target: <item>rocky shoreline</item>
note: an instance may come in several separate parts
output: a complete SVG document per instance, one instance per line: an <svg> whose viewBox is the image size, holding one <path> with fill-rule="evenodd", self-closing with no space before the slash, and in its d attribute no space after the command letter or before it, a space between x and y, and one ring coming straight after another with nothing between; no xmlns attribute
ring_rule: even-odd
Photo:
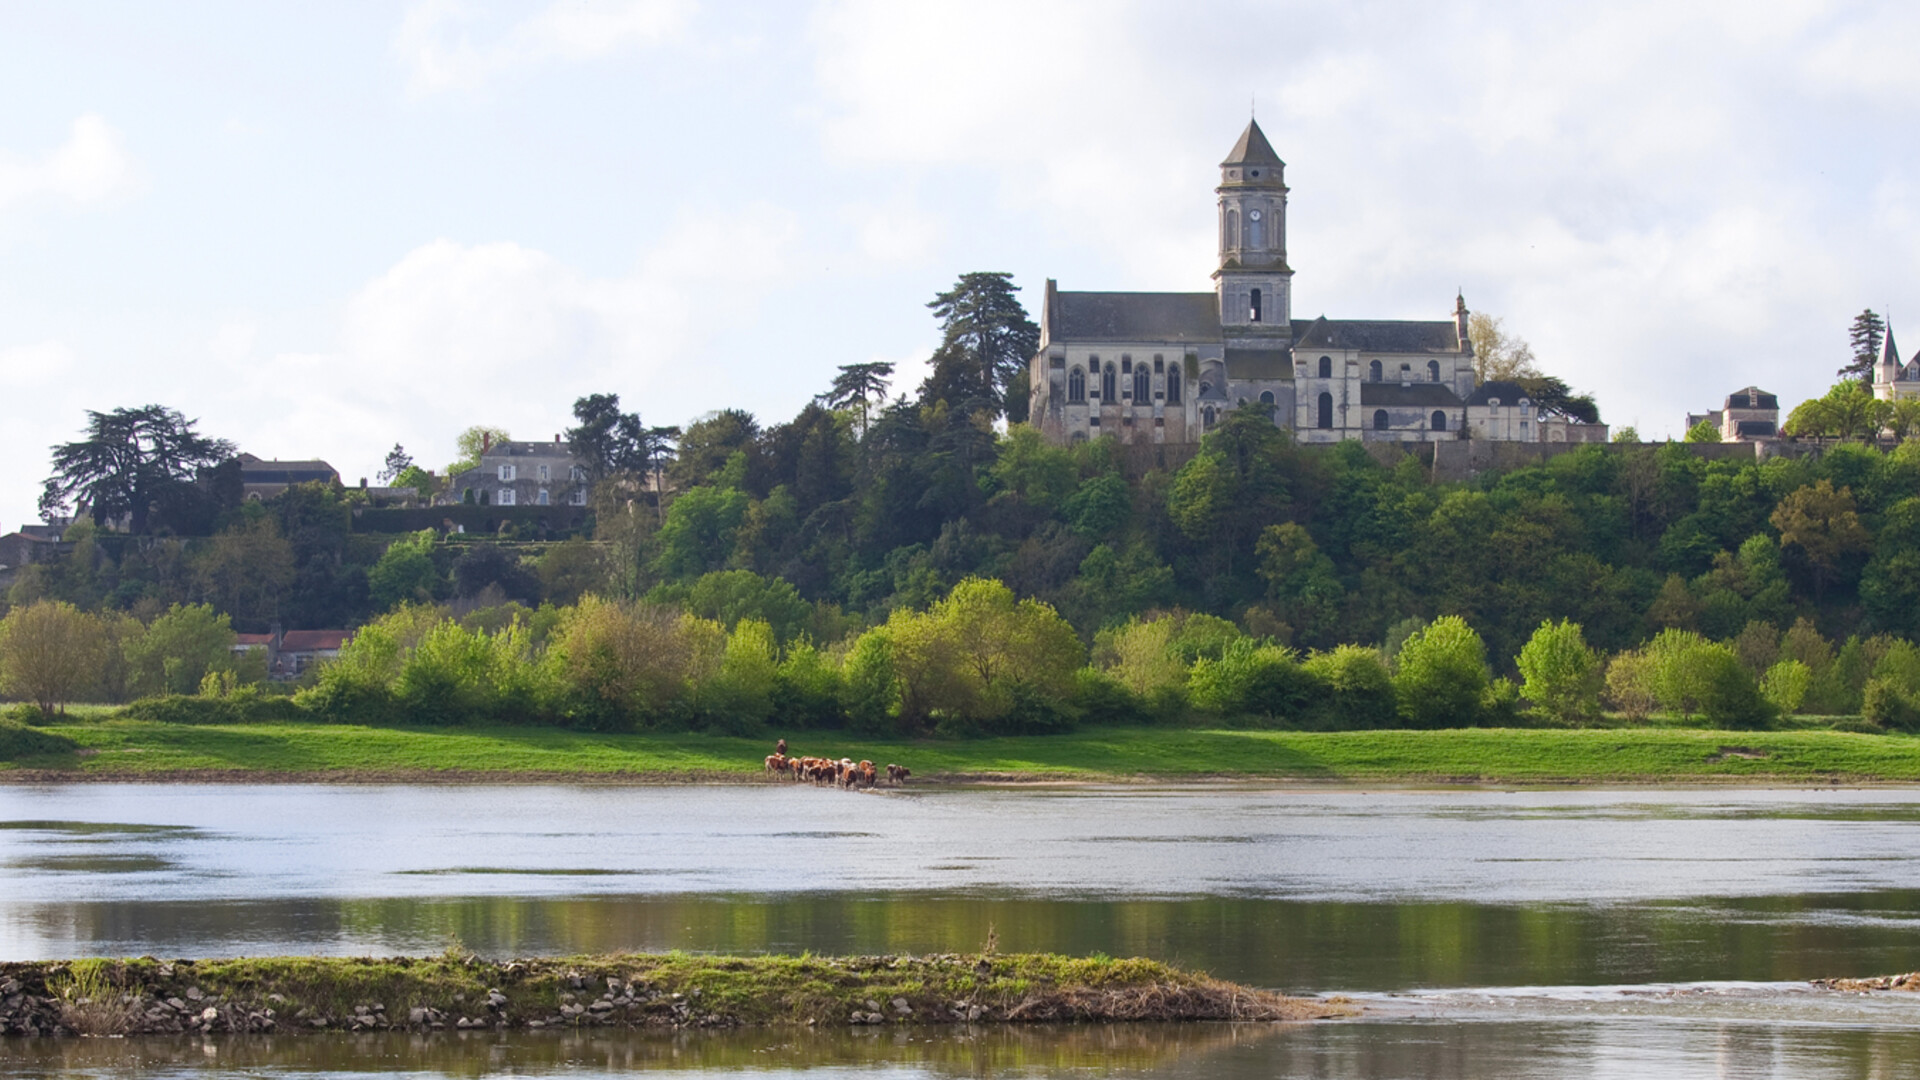
<svg viewBox="0 0 1920 1080"><path fill-rule="evenodd" d="M1290 998L1141 960L1077 959L1040 954L907 957L698 957L675 954L494 961L450 954L442 957L370 959L281 958L210 961L140 959L0 964L0 1033L9 1036L162 1035L619 1028L686 1029L786 1024L817 1025L975 1024L1050 1021L1311 1020L1352 1014L1342 1002Z"/></svg>

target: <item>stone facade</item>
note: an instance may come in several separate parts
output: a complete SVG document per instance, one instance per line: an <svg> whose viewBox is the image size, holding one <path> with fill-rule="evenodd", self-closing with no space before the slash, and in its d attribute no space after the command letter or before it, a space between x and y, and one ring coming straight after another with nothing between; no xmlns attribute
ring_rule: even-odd
<svg viewBox="0 0 1920 1080"><path fill-rule="evenodd" d="M1874 370L1873 394L1878 400L1891 401L1920 397L1920 360L1905 364L1901 362L1890 325L1884 332Z"/></svg>
<svg viewBox="0 0 1920 1080"><path fill-rule="evenodd" d="M1282 163L1257 124L1250 123L1222 165L1217 194L1218 261L1212 293L1112 293L1063 291L1049 278L1041 309L1041 343L1029 369L1033 421L1049 440L1062 444L1111 434L1124 443L1194 443L1229 411L1243 406L1264 409L1301 441L1429 442L1470 437L1534 441L1545 425L1513 396L1477 405L1465 300L1457 296L1451 319L1431 321L1293 320L1286 243L1287 188ZM1562 441L1605 441L1605 427L1557 422Z"/></svg>
<svg viewBox="0 0 1920 1080"><path fill-rule="evenodd" d="M1771 440L1779 435L1779 410L1777 396L1751 385L1727 395L1722 409L1702 414L1688 414L1686 426L1690 429L1702 421L1709 421L1718 431L1722 442L1749 442Z"/></svg>
<svg viewBox="0 0 1920 1080"><path fill-rule="evenodd" d="M502 506L586 506L590 487L586 473L573 456L568 445L557 438L553 443L508 441L486 446L478 466L453 475L440 500L445 503Z"/></svg>

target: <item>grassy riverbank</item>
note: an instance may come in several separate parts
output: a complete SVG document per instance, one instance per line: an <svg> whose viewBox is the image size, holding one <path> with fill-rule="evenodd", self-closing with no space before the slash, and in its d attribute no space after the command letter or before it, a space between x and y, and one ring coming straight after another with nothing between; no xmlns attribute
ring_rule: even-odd
<svg viewBox="0 0 1920 1080"><path fill-rule="evenodd" d="M1670 728L1594 729L1479 729L1318 733L1098 727L1064 735L925 742L863 738L840 732L791 735L794 752L906 764L916 781L1015 780L1240 779L1366 782L1600 783L1770 781L1801 782L1920 782L1920 738L1827 731L1735 732ZM638 782L751 781L760 778L768 740L701 735L598 735L550 729L406 729L314 724L178 725L120 719L95 719L48 728L73 740L81 750L0 762L0 781L148 779L263 781L443 780Z"/></svg>
<svg viewBox="0 0 1920 1080"><path fill-rule="evenodd" d="M1074 958L1048 954L837 958L802 956L715 957L674 954L493 961L455 954L426 958L357 959L279 958L195 961L99 960L0 964L0 1031L10 1034L118 1034L622 1027L664 1028L852 1024L927 1024L1060 1021L1301 1020L1348 1015L1341 1003L1288 998L1140 959Z"/></svg>

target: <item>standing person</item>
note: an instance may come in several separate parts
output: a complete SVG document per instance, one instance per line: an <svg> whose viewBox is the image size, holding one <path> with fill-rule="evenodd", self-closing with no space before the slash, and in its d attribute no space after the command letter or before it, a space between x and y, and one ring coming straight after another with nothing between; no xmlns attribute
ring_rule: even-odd
<svg viewBox="0 0 1920 1080"><path fill-rule="evenodd" d="M787 752L787 741L783 738L778 740L776 747L776 753L784 757Z"/></svg>

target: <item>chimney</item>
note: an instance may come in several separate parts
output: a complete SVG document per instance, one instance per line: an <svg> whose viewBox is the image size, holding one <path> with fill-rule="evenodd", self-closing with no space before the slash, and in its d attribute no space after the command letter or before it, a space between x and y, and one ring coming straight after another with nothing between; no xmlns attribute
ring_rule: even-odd
<svg viewBox="0 0 1920 1080"><path fill-rule="evenodd" d="M562 440L560 434L555 434L554 438L554 442L556 445L560 444Z"/></svg>
<svg viewBox="0 0 1920 1080"><path fill-rule="evenodd" d="M365 476L358 479L360 489L364 490L368 488L368 480Z"/></svg>
<svg viewBox="0 0 1920 1080"><path fill-rule="evenodd" d="M483 431L483 445L482 447L483 455L490 450L491 441L490 432Z"/></svg>

